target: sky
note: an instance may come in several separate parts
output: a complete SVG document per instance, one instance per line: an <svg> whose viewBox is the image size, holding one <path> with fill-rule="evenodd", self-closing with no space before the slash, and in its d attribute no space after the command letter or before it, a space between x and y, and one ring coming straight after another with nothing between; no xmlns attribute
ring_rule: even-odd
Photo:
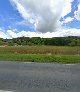
<svg viewBox="0 0 80 92"><path fill-rule="evenodd" d="M19 37L24 37L22 36L29 37L36 37L47 38L58 37L75 36L80 36L80 0L0 0L0 38L9 39Z"/></svg>

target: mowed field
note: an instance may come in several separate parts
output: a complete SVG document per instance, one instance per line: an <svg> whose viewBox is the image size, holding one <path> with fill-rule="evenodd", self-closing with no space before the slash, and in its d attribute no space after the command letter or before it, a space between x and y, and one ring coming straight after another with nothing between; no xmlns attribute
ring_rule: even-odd
<svg viewBox="0 0 80 92"><path fill-rule="evenodd" d="M3 46L1 47L0 48L0 61L21 61L25 62L23 61L28 62L51 62L66 63L80 63L80 47L75 47L59 46Z"/></svg>

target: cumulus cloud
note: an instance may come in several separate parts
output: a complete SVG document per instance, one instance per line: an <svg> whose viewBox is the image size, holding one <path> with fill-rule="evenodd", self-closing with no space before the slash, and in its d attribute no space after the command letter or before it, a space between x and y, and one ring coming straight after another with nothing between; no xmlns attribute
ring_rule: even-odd
<svg viewBox="0 0 80 92"><path fill-rule="evenodd" d="M3 39L7 38L7 36L4 32L0 31L0 38L5 38Z"/></svg>
<svg viewBox="0 0 80 92"><path fill-rule="evenodd" d="M71 2L74 0L10 0L12 4L18 11L25 20L31 24L33 24L35 28L38 32L46 33L47 32L54 32L54 31L58 30L58 29L61 25L60 21L59 21L61 17L63 17L69 13L71 12Z"/></svg>
<svg viewBox="0 0 80 92"><path fill-rule="evenodd" d="M80 29L62 29L58 31L54 32L48 32L44 33L38 32L33 32L27 31L29 32L24 31L18 32L17 33L14 31L15 29L11 30L7 30L5 34L5 32L1 32L0 30L0 38L2 38L7 39L5 38L10 39L20 37L24 37L22 36L27 37L31 37L29 38L34 37L48 38L57 37L61 37L74 36L80 36Z"/></svg>
<svg viewBox="0 0 80 92"><path fill-rule="evenodd" d="M62 17L63 17L70 13L72 9L71 4L74 0L62 0L65 2L63 3L64 5L62 13Z"/></svg>
<svg viewBox="0 0 80 92"><path fill-rule="evenodd" d="M75 18L80 21L80 3L78 6L78 10L76 11L75 12Z"/></svg>

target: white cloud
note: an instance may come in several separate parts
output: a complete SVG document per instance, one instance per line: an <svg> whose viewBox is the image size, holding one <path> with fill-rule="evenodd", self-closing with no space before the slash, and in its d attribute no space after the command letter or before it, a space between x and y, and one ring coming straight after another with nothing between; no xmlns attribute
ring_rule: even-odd
<svg viewBox="0 0 80 92"><path fill-rule="evenodd" d="M71 6L71 2L75 1L73 0L62 0L64 1L64 5L62 15L61 16L63 17L70 13L72 8ZM61 5L61 4L60 3L60 5Z"/></svg>
<svg viewBox="0 0 80 92"><path fill-rule="evenodd" d="M0 38L5 38L3 39L7 38L7 35L3 32L0 31Z"/></svg>
<svg viewBox="0 0 80 92"><path fill-rule="evenodd" d="M19 0L10 0L12 5L16 8L17 8L17 9L22 16L23 18L27 19L29 16L30 18L30 16L22 5L23 4L19 3ZM16 4L16 5L15 6L15 4Z"/></svg>
<svg viewBox="0 0 80 92"><path fill-rule="evenodd" d="M62 18L60 17L65 18L63 17L71 12L71 2L74 0L10 0L14 8L15 7L17 9L20 14L24 19L23 21L19 22L17 22L17 25L34 25L35 29L37 30L36 32L32 32L28 31L29 32L24 31L24 30L20 32L16 29L8 30L5 31L5 30L0 29L0 37L3 38L13 38L25 36L26 37L41 37L46 38L57 37L72 36L80 36L80 30L78 29L60 29L62 24L63 23L67 23L73 21L74 19L75 18L68 17L62 21L62 23L59 20ZM80 20L80 6L78 6L78 11L75 11L75 15L76 19Z"/></svg>
<svg viewBox="0 0 80 92"><path fill-rule="evenodd" d="M72 19L72 17L68 17L61 22L65 23L72 22L74 20L74 16Z"/></svg>
<svg viewBox="0 0 80 92"><path fill-rule="evenodd" d="M80 29L76 29L72 28L74 29L64 29L61 31L60 32L61 36L65 37L66 36L79 36L80 38Z"/></svg>
<svg viewBox="0 0 80 92"><path fill-rule="evenodd" d="M17 36L17 34L13 31L15 30L7 30L7 31L6 35L10 38L16 38Z"/></svg>
<svg viewBox="0 0 80 92"><path fill-rule="evenodd" d="M39 32L45 33L46 32L53 32L57 30L58 30L58 29L61 25L60 21L59 23L60 18L65 16L66 15L71 12L71 2L74 0L46 0L48 1L44 0L10 0L14 7L16 7L16 8L24 19L28 22L31 22L29 23L34 25L36 30Z"/></svg>
<svg viewBox="0 0 80 92"><path fill-rule="evenodd" d="M14 31L15 29L12 30L7 30L6 33L0 31L0 38L2 38L7 39L5 38L9 39L19 37L24 37L22 36L27 37L37 37L46 38L59 37L72 36L80 36L80 29L63 29L65 30L61 29L59 31L53 32L48 32L44 33L38 32L33 32L27 31L29 32L23 31L17 33Z"/></svg>
<svg viewBox="0 0 80 92"><path fill-rule="evenodd" d="M80 3L78 6L78 10L76 11L75 12L75 18L78 20L80 20Z"/></svg>

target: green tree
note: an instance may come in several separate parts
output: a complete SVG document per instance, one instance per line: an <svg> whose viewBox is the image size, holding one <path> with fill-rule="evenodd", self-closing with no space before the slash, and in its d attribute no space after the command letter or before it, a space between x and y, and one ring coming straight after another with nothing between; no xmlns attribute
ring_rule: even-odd
<svg viewBox="0 0 80 92"><path fill-rule="evenodd" d="M9 41L8 44L8 46L13 46L15 44L11 41Z"/></svg>
<svg viewBox="0 0 80 92"><path fill-rule="evenodd" d="M68 44L71 46L80 46L80 40L78 39L72 39L71 43Z"/></svg>

